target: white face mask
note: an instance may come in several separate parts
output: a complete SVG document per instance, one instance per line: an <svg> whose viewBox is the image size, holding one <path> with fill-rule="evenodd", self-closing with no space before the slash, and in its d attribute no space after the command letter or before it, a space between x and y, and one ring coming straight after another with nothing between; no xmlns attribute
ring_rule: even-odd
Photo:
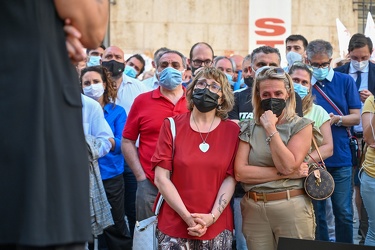
<svg viewBox="0 0 375 250"><path fill-rule="evenodd" d="M97 100L103 95L104 91L103 83L95 83L97 84L92 84L89 86L83 88L83 91L85 95L93 99Z"/></svg>
<svg viewBox="0 0 375 250"><path fill-rule="evenodd" d="M351 60L352 66L358 71L362 71L366 68L369 63L369 60L367 60L359 62L355 60Z"/></svg>

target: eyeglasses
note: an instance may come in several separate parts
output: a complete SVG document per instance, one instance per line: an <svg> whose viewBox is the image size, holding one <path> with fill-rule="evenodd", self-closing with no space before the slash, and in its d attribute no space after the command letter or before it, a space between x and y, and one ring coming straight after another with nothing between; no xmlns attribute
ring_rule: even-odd
<svg viewBox="0 0 375 250"><path fill-rule="evenodd" d="M209 59L203 61L198 59L194 60L192 60L194 68L195 67L201 67L202 65L203 63L204 65L205 66L210 66L212 63L213 62Z"/></svg>
<svg viewBox="0 0 375 250"><path fill-rule="evenodd" d="M297 61L293 63L291 69L290 67L289 73L293 71L293 70L298 68L307 70L311 72L313 72L313 67L309 65L299 61Z"/></svg>
<svg viewBox="0 0 375 250"><path fill-rule="evenodd" d="M266 70L267 72L269 71L274 74L271 74L277 77L285 77L285 72L282 68L270 66L264 66L262 67L257 69L255 73L255 77L261 76L261 75L265 74Z"/></svg>
<svg viewBox="0 0 375 250"><path fill-rule="evenodd" d="M321 64L317 63L313 63L309 62L312 68L315 69L322 68L324 69L329 67L330 65L330 60L329 62L325 62Z"/></svg>
<svg viewBox="0 0 375 250"><path fill-rule="evenodd" d="M196 82L195 87L199 89L204 89L208 87L209 90L213 93L218 93L221 89L220 85L218 83L214 82L212 84L208 84L206 80L207 79L201 79Z"/></svg>

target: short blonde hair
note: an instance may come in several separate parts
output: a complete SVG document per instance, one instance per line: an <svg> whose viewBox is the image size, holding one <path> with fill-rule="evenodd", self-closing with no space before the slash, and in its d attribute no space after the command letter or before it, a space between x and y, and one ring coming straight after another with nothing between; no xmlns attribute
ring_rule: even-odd
<svg viewBox="0 0 375 250"><path fill-rule="evenodd" d="M226 119L228 117L228 113L233 109L234 103L234 96L230 85L224 73L220 70L213 67L202 67L198 72L192 81L187 88L186 95L188 106L188 110L192 111L194 106L192 98L195 86L197 82L201 77L205 77L209 79L213 79L221 84L222 99L222 103L216 108L216 115L222 119Z"/></svg>
<svg viewBox="0 0 375 250"><path fill-rule="evenodd" d="M256 123L260 125L260 116L265 112L262 108L260 102L261 104L260 91L260 83L266 80L273 79L279 80L284 82L285 88L289 96L286 101L285 114L284 116L287 121L290 121L297 114L295 113L296 103L294 89L293 82L290 76L280 68L274 67L269 67L261 71L256 77L254 83L252 95L252 101L254 118ZM283 73L277 73L275 69L279 70L281 69Z"/></svg>

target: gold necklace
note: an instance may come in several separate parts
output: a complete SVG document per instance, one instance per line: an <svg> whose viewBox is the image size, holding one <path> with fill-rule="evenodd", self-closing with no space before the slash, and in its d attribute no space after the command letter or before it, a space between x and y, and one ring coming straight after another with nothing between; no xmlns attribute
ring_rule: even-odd
<svg viewBox="0 0 375 250"><path fill-rule="evenodd" d="M199 144L199 149L204 153L208 151L209 149L209 145L206 141L208 136L211 131L212 126L215 119L215 115L214 117L211 124L208 132L204 140L203 137L195 120L193 115L192 114L193 121L196 126L197 129L199 133L202 140L202 143Z"/></svg>

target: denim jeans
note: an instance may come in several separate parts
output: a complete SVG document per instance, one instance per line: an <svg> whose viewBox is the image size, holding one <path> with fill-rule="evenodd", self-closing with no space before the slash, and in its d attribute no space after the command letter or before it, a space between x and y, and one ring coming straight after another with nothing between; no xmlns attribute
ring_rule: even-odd
<svg viewBox="0 0 375 250"><path fill-rule="evenodd" d="M332 207L332 203L331 198L328 198L326 201L326 216L328 229L329 241L334 242L335 242L335 225L333 212Z"/></svg>
<svg viewBox="0 0 375 250"><path fill-rule="evenodd" d="M242 232L242 216L240 204L242 197L236 197L232 200L234 200L233 204L234 222L235 229L236 249L239 250L246 250L248 249L246 243L246 241Z"/></svg>
<svg viewBox="0 0 375 250"><path fill-rule="evenodd" d="M335 182L335 188L332 196L331 197L332 203L333 213L335 217L335 226L336 242L353 243L353 219L352 196L352 166L346 167L326 168L331 174ZM313 202L316 213L316 220L317 224L316 235L316 239L319 240L329 241L328 230L326 218L326 200L322 201L315 201Z"/></svg>
<svg viewBox="0 0 375 250"><path fill-rule="evenodd" d="M365 171L361 175L361 194L367 213L369 226L368 224L368 229L365 241L365 245L371 246L375 246L375 204L374 200L375 186L375 178L370 177Z"/></svg>

